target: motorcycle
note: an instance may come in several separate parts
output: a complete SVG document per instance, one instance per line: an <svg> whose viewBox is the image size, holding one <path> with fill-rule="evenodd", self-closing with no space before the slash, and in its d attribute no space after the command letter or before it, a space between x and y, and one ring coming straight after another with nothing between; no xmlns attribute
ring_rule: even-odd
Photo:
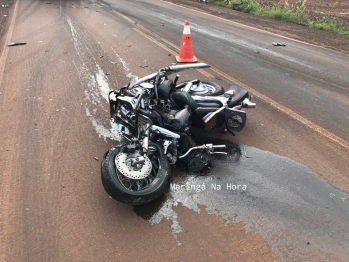
<svg viewBox="0 0 349 262"><path fill-rule="evenodd" d="M190 134L191 128L203 128L210 122L214 121L214 128L222 128L233 134L242 130L246 122L246 113L242 108L253 108L257 105L251 102L249 94L245 89L234 85L226 92L220 85L209 81L192 80L178 84L179 74L173 80L169 79L169 75L183 70L205 68L210 66L204 63L194 63L196 64L175 65L162 68L157 72L132 82L120 89L109 93L110 114L112 128L120 132L128 143L112 148L104 155L101 167L102 183L106 191L111 197L120 202L135 205L145 204L152 201L163 194L168 184L171 171L170 165L180 162L184 163L190 171L200 171L209 164L209 155L216 154L228 154L219 150L224 149L226 145L216 145L210 144L196 145Z"/></svg>

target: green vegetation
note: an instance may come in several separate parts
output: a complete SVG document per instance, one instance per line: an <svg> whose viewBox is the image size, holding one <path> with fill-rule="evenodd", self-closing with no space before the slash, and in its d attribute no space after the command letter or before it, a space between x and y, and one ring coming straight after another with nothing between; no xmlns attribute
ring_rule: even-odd
<svg viewBox="0 0 349 262"><path fill-rule="evenodd" d="M286 0L284 6L263 6L256 0L206 0L209 2L217 5L252 14L271 18L304 25L315 28L332 32L343 35L349 36L349 24L345 22L341 19L337 17L332 17L323 13L321 13L319 17L314 18L310 18L307 13L304 0L298 0L296 3L290 4L288 0Z"/></svg>

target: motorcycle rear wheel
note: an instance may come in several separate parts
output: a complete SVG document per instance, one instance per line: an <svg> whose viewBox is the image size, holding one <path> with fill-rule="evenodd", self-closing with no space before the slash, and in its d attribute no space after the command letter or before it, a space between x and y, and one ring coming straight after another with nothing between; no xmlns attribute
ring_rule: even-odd
<svg viewBox="0 0 349 262"><path fill-rule="evenodd" d="M152 169L151 173L152 179L147 178L140 180L136 180L130 179L125 176L116 168L115 161L116 157L122 149L122 146L116 147L107 152L103 159L101 166L101 177L103 186L106 191L113 199L126 204L139 205L148 203L154 200L164 193L168 184L170 173L170 167L168 161L161 148L161 147L154 143L150 143L148 144L157 150L149 154L149 158L152 163ZM145 185L143 188L140 184Z"/></svg>
<svg viewBox="0 0 349 262"><path fill-rule="evenodd" d="M190 95L205 96L215 96L222 95L224 92L224 88L220 85L214 82L205 80L200 80L200 84L203 88L204 90L196 92L191 90L189 92ZM176 86L176 89L179 89L185 87L185 85L189 82L182 82Z"/></svg>

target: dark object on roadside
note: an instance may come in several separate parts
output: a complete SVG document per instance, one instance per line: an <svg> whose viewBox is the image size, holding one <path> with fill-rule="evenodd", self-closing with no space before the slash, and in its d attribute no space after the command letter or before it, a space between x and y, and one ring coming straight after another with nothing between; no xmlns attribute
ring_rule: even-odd
<svg viewBox="0 0 349 262"><path fill-rule="evenodd" d="M8 44L8 46L15 46L22 45L26 45L26 43L22 42L16 42Z"/></svg>
<svg viewBox="0 0 349 262"><path fill-rule="evenodd" d="M286 44L282 42L273 42L272 44L275 46L286 46Z"/></svg>

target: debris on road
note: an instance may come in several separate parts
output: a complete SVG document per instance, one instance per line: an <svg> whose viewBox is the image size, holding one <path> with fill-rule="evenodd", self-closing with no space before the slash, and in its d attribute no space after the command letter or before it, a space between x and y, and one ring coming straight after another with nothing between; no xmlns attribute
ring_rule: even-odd
<svg viewBox="0 0 349 262"><path fill-rule="evenodd" d="M344 197L346 198L340 198L344 201L349 199L349 197Z"/></svg>
<svg viewBox="0 0 349 262"><path fill-rule="evenodd" d="M171 56L170 52L168 55L169 56Z"/></svg>
<svg viewBox="0 0 349 262"><path fill-rule="evenodd" d="M143 68L147 68L148 66L149 65L144 65L143 67L142 65L139 67Z"/></svg>
<svg viewBox="0 0 349 262"><path fill-rule="evenodd" d="M99 161L99 158L95 157L93 158L97 161Z"/></svg>
<svg viewBox="0 0 349 262"><path fill-rule="evenodd" d="M255 53L259 54L261 53L257 50L254 50Z"/></svg>
<svg viewBox="0 0 349 262"><path fill-rule="evenodd" d="M57 109L56 112L59 112L60 110L61 109Z"/></svg>
<svg viewBox="0 0 349 262"><path fill-rule="evenodd" d="M283 42L273 42L272 44L275 46L285 46L287 45Z"/></svg>
<svg viewBox="0 0 349 262"><path fill-rule="evenodd" d="M10 46L16 46L21 45L25 45L28 43L22 42L14 42L7 45Z"/></svg>

